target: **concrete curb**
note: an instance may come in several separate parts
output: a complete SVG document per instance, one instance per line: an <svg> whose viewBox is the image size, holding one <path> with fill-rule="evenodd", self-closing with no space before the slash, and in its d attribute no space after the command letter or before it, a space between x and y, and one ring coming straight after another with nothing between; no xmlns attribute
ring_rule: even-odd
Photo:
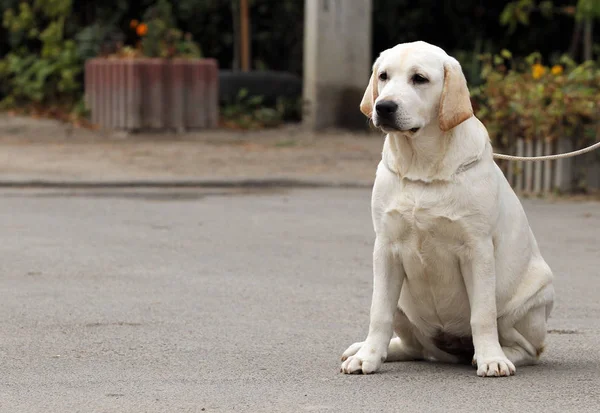
<svg viewBox="0 0 600 413"><path fill-rule="evenodd" d="M62 188L83 189L106 188L206 188L372 188L373 182L356 181L311 180L307 179L282 178L260 178L256 179L189 179L181 180L177 179L169 180L69 180L46 180L42 179L20 180L0 180L0 188L45 189Z"/></svg>

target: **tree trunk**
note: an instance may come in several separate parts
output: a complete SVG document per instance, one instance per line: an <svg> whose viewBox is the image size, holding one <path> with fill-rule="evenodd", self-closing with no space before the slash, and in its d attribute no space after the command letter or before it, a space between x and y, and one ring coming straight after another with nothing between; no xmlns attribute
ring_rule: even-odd
<svg viewBox="0 0 600 413"><path fill-rule="evenodd" d="M231 3L232 16L233 24L233 49L232 70L239 70L240 66L240 17L239 0L233 0Z"/></svg>
<svg viewBox="0 0 600 413"><path fill-rule="evenodd" d="M250 70L250 26L249 19L248 0L240 0L240 35L241 63L241 67L242 71L246 72Z"/></svg>

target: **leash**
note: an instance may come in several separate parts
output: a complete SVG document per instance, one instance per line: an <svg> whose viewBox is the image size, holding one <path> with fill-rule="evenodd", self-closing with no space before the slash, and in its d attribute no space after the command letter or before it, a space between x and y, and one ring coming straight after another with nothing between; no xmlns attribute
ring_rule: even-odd
<svg viewBox="0 0 600 413"><path fill-rule="evenodd" d="M516 161L543 161L559 159L572 157L580 155L594 150L600 148L600 142L597 143L582 149L566 153L553 155L542 156L526 157L509 155L503 154L493 153L493 157L497 159L509 160Z"/></svg>
<svg viewBox="0 0 600 413"><path fill-rule="evenodd" d="M516 156L496 153L492 153L494 158L512 161L546 161L567 158L574 157L594 150L600 148L600 141L585 148L561 154L529 157ZM469 169L481 160L478 158L462 165L457 169L456 173L460 173ZM387 169L394 174L399 174L399 172L393 170L388 166L386 162L383 162Z"/></svg>

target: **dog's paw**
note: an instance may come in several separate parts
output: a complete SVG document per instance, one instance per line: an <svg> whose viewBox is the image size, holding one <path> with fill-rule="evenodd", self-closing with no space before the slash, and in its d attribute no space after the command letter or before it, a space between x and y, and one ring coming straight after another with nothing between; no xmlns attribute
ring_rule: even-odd
<svg viewBox="0 0 600 413"><path fill-rule="evenodd" d="M364 342L356 342L348 347L343 353L342 356L341 361L345 361L346 360L350 357L355 355L361 348L363 346Z"/></svg>
<svg viewBox="0 0 600 413"><path fill-rule="evenodd" d="M496 357L487 357L483 358L477 357L473 359L473 364L477 366L477 375L480 377L504 377L514 375L516 370L514 364L503 355Z"/></svg>
<svg viewBox="0 0 600 413"><path fill-rule="evenodd" d="M347 356L341 366L341 372L348 374L370 374L375 372L380 368L382 363L386 356L379 354L375 351L363 351L364 347L363 345L356 353L357 354ZM353 346L363 343L356 343L343 353L345 354L351 350L354 350Z"/></svg>

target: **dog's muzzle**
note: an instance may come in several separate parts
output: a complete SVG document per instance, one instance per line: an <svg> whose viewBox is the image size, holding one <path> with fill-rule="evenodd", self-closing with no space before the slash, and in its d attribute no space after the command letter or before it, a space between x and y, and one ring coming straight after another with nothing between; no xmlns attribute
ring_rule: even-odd
<svg viewBox="0 0 600 413"><path fill-rule="evenodd" d="M394 101L388 100L382 100L375 105L376 118L374 124L385 132L392 131L410 132L414 133L418 131L419 127L413 128L404 128L398 125L398 118L397 114L399 106Z"/></svg>

